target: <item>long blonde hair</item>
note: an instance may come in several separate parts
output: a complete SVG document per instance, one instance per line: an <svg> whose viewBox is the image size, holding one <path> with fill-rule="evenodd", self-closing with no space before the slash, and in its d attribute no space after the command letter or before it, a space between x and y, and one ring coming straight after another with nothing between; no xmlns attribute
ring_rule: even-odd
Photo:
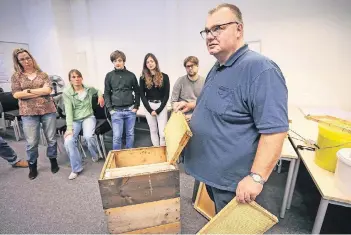
<svg viewBox="0 0 351 235"><path fill-rule="evenodd" d="M15 72L20 73L24 73L24 70L18 59L18 54L25 52L29 55L33 62L34 68L37 71L42 72L42 71L38 65L36 61L29 51L25 49L21 48L19 48L14 50L12 55L14 68Z"/></svg>
<svg viewBox="0 0 351 235"><path fill-rule="evenodd" d="M143 78L145 81L146 87L149 89L151 89L154 84L157 87L162 87L163 83L163 76L160 70L157 58L152 53L148 53L145 57L144 59L143 68L142 75L143 73ZM149 57L150 57L155 61L156 65L155 71L156 71L154 79L152 78L151 71L148 69L146 64Z"/></svg>

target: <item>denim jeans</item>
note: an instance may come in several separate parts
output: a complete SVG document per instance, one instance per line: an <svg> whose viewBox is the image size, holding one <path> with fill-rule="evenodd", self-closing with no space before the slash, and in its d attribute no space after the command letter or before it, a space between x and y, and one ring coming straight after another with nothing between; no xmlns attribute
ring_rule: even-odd
<svg viewBox="0 0 351 235"><path fill-rule="evenodd" d="M73 135L67 136L65 139L65 148L70 160L72 171L76 173L83 171L82 162L82 158L80 153L78 149L78 138L81 131L83 128L83 135L88 145L88 149L93 159L98 159L98 155L97 150L98 147L97 142L94 136L96 124L96 120L95 116L91 116L84 119L73 122Z"/></svg>
<svg viewBox="0 0 351 235"><path fill-rule="evenodd" d="M120 150L122 147L122 137L124 125L125 123L126 135L126 148L133 148L134 142L134 129L136 118L136 113L131 111L132 110L118 110L111 115L113 134L113 150Z"/></svg>
<svg viewBox="0 0 351 235"><path fill-rule="evenodd" d="M17 157L16 153L14 151L1 136L0 138L0 157L1 157L6 160L12 165L16 164L19 160Z"/></svg>
<svg viewBox="0 0 351 235"><path fill-rule="evenodd" d="M38 148L40 137L40 123L42 124L42 128L48 144L47 151L47 158L57 158L57 151L56 128L56 113L48 113L50 114L38 115L26 116L22 116L23 128L24 134L27 142L26 151L27 155L27 159L31 164L35 163L38 157Z"/></svg>

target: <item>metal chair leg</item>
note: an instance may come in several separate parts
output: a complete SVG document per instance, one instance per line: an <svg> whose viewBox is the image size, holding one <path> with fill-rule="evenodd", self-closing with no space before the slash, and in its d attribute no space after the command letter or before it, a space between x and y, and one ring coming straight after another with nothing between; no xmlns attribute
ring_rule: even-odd
<svg viewBox="0 0 351 235"><path fill-rule="evenodd" d="M12 125L14 132L16 140L19 141L20 139L18 132L17 126L16 125L14 120L12 123Z"/></svg>
<svg viewBox="0 0 351 235"><path fill-rule="evenodd" d="M99 152L99 158L104 158L100 148L100 145L99 140L97 136L98 135L94 135L95 141L96 139L98 154Z"/></svg>
<svg viewBox="0 0 351 235"><path fill-rule="evenodd" d="M58 133L56 134L57 138L56 137L57 141L57 149L59 154L63 153L63 151L61 149L59 142L58 141L60 137L61 139L61 135Z"/></svg>
<svg viewBox="0 0 351 235"><path fill-rule="evenodd" d="M87 158L86 154L83 147L81 143L80 136L77 141L80 148L81 148L83 155L84 158Z"/></svg>
<svg viewBox="0 0 351 235"><path fill-rule="evenodd" d="M15 122L17 127L18 133L20 138L23 138L20 126L19 122L17 117L15 117Z"/></svg>
<svg viewBox="0 0 351 235"><path fill-rule="evenodd" d="M106 149L104 141L104 137L101 133L99 136L101 145L102 145L103 155L104 153L104 157L106 160L107 156Z"/></svg>

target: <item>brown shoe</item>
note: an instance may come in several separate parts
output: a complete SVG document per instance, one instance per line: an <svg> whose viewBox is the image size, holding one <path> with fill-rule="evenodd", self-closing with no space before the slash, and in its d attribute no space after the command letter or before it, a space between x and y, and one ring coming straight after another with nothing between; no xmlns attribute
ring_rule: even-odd
<svg viewBox="0 0 351 235"><path fill-rule="evenodd" d="M28 162L23 160L18 161L16 164L13 165L14 168L18 168L16 167L21 168L27 168L28 166Z"/></svg>

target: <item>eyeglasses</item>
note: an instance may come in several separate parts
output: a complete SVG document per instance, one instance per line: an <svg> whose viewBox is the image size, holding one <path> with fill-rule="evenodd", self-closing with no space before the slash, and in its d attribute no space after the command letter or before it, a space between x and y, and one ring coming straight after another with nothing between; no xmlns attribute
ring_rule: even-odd
<svg viewBox="0 0 351 235"><path fill-rule="evenodd" d="M233 24L238 24L238 25L241 23L237 22L229 22L227 23L222 24L218 25L214 25L211 29L205 29L200 32L200 36L201 35L203 39L206 39L207 36L210 32L213 37L217 37L224 29L226 29L225 25L226 26Z"/></svg>
<svg viewBox="0 0 351 235"><path fill-rule="evenodd" d="M187 70L188 69L193 68L198 65L192 64L191 65L187 65L185 66Z"/></svg>
<svg viewBox="0 0 351 235"><path fill-rule="evenodd" d="M33 59L30 57L27 57L19 59L19 62L31 61Z"/></svg>

